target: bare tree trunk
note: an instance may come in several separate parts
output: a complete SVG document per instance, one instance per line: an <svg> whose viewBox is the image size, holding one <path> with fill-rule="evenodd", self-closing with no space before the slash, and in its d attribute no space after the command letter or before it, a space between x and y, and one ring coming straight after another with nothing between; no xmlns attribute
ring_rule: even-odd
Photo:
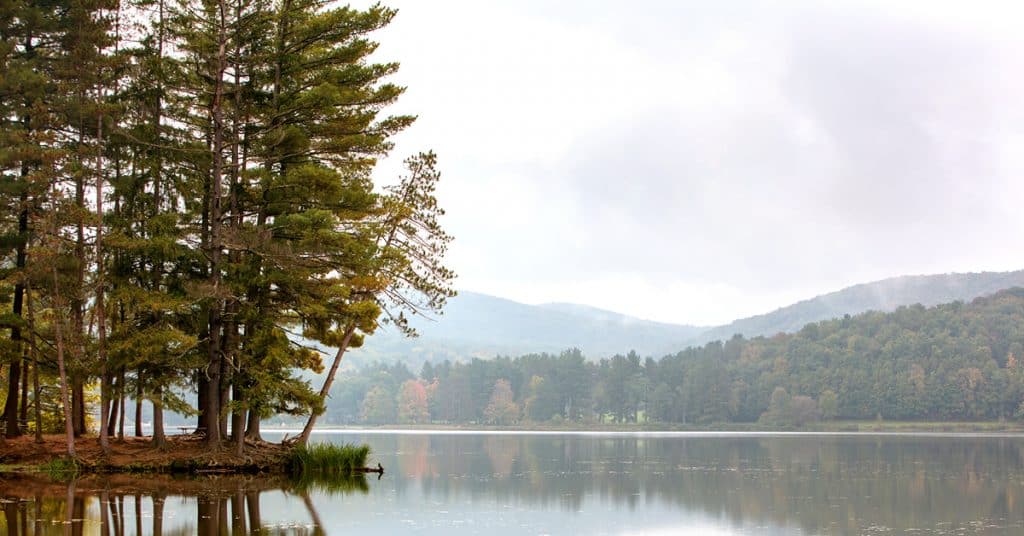
<svg viewBox="0 0 1024 536"><path fill-rule="evenodd" d="M116 432L116 425L119 414L119 408L117 392L119 386L116 378L112 378L111 385L111 395L108 400L108 413L107 434L108 438L114 436Z"/></svg>
<svg viewBox="0 0 1024 536"><path fill-rule="evenodd" d="M142 494L136 493L133 497L134 514L135 522L135 535L139 536L143 534L142 519L142 510L141 506ZM154 495L153 500L155 505L156 498Z"/></svg>
<svg viewBox="0 0 1024 536"><path fill-rule="evenodd" d="M247 533L245 511L245 497L240 484L231 498L231 514L232 518L231 533L234 536L245 536Z"/></svg>
<svg viewBox="0 0 1024 536"><path fill-rule="evenodd" d="M123 493L116 495L117 507L117 515L116 532L118 536L123 536L125 533L125 495Z"/></svg>
<svg viewBox="0 0 1024 536"><path fill-rule="evenodd" d="M334 358L330 369L319 394L319 398L321 404L325 404L339 366L345 352L357 327L353 325L347 328ZM297 439L297 443L302 445L306 444L318 418L321 412L316 411L311 413L303 429L301 434Z"/></svg>
<svg viewBox="0 0 1024 536"><path fill-rule="evenodd" d="M309 495L308 491L304 490L299 493L301 497L313 524L313 536L321 536L325 534L322 522L314 505Z"/></svg>
<svg viewBox="0 0 1024 536"><path fill-rule="evenodd" d="M254 490L246 491L246 507L248 514L250 531L256 534L262 534L262 527L260 507L260 499L259 492Z"/></svg>
<svg viewBox="0 0 1024 536"><path fill-rule="evenodd" d="M153 507L152 535L157 536L162 534L164 506L165 497L163 492L158 494L154 494L152 498Z"/></svg>
<svg viewBox="0 0 1024 536"><path fill-rule="evenodd" d="M215 500L217 501L217 514L218 522L217 527L219 531L215 534L224 535L229 534L228 503L227 498L218 496Z"/></svg>
<svg viewBox="0 0 1024 536"><path fill-rule="evenodd" d="M212 496L197 496L196 514L197 516L196 525L198 529L198 534L206 535L221 534L219 531L219 526L217 498Z"/></svg>
<svg viewBox="0 0 1024 536"><path fill-rule="evenodd" d="M109 436L110 432L109 428L110 420L111 379L107 362L106 339L105 287L105 267L102 241L103 237L103 218L104 212L103 201L104 175L102 151L103 141L103 113L97 119L97 135L98 145L96 161L96 206L97 222L95 234L96 278L95 313L97 321L98 345L97 351L99 362L101 381L101 417L99 435L99 443L104 454L110 454Z"/></svg>
<svg viewBox="0 0 1024 536"><path fill-rule="evenodd" d="M55 318L54 323L58 362L58 369L60 380L61 398L65 420L65 427L68 455L72 458L76 457L74 441L75 436L68 390L68 382L66 373L64 343L61 308L61 303L56 265L55 263L51 266L53 281Z"/></svg>
<svg viewBox="0 0 1024 536"><path fill-rule="evenodd" d="M112 523L111 517L117 515L114 511L114 506L110 500L109 493L107 489L100 490L99 503L100 527L100 536L110 536L110 527Z"/></svg>
<svg viewBox="0 0 1024 536"><path fill-rule="evenodd" d="M11 536L20 536L21 534L19 527L18 505L17 501L6 501L3 505L6 529Z"/></svg>

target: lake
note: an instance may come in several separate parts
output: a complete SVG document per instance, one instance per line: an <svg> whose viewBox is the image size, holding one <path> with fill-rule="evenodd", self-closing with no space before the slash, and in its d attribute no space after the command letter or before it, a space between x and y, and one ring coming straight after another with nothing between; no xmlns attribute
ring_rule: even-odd
<svg viewBox="0 0 1024 536"><path fill-rule="evenodd" d="M1024 534L1024 438L1016 436L633 433L507 433L350 431L314 434L314 441L369 443L372 463L381 462L387 471L379 481L375 475L334 486L296 486L283 480L245 477L186 479L115 477L89 477L67 484L46 484L20 479L0 480L3 512L0 534L245 534L260 526L262 534L625 534L838 534Z"/></svg>

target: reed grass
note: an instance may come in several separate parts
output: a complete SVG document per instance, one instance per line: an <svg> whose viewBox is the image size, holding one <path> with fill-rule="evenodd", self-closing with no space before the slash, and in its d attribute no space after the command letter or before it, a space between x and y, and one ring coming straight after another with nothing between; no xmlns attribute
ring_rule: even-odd
<svg viewBox="0 0 1024 536"><path fill-rule="evenodd" d="M79 465L74 459L68 458L56 458L38 466L38 470L54 480L68 480L78 476L80 469Z"/></svg>
<svg viewBox="0 0 1024 536"><path fill-rule="evenodd" d="M370 447L366 445L319 443L317 444L300 446L295 448L289 453L288 462L288 470L293 477L300 478L314 477L320 479L329 479L335 477L347 477L352 475L356 469L365 467L370 451Z"/></svg>

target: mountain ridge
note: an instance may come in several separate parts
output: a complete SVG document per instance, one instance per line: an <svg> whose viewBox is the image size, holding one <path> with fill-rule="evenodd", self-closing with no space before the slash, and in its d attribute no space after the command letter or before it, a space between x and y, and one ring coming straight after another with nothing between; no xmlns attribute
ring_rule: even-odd
<svg viewBox="0 0 1024 536"><path fill-rule="evenodd" d="M736 320L728 324L712 328L695 339L685 342L691 344L701 344L715 340L724 340L738 333L748 337L773 335L780 332L793 332L810 323L873 310L888 312L900 306L919 304L929 306L956 301L966 301L1013 287L1024 286L1024 270L1003 272L976 272L897 276L849 286L836 291L805 299L760 315L756 315Z"/></svg>
<svg viewBox="0 0 1024 536"><path fill-rule="evenodd" d="M414 368L426 361L460 360L541 353L556 353L569 348L580 348L588 358L597 359L634 350L645 356L661 356L715 340L726 340L739 333L748 338L797 331L806 324L874 310L890 311L902 305L921 304L927 306L956 301L966 301L1013 287L1024 286L1024 270L1003 272L977 272L898 276L850 286L788 305L763 314L742 318L721 326L702 327L651 321L587 305L559 302L531 305L472 291L463 291L449 302L443 315L433 318L414 317L410 323L422 336L409 340L385 327L367 340L366 347L352 351L355 363L402 360Z"/></svg>

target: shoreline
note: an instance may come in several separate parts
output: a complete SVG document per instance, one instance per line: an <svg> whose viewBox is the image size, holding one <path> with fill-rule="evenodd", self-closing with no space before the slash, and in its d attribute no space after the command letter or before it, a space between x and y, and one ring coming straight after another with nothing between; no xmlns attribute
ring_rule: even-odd
<svg viewBox="0 0 1024 536"><path fill-rule="evenodd" d="M122 439L110 439L111 454L104 455L95 436L82 436L75 441L76 455L74 459L68 457L64 435L44 435L42 443L37 442L32 435L6 440L0 447L0 473L41 473L54 475L67 474L149 474L194 475L227 474L242 475L265 474L287 474L289 446L269 442L255 443L247 442L245 453L241 456L236 455L232 446L225 444L223 449L209 451L201 438L189 435L168 435L165 449L156 449L151 444L151 438L126 437Z"/></svg>
<svg viewBox="0 0 1024 536"><path fill-rule="evenodd" d="M235 454L233 445L226 443L222 449L209 452L203 438L189 434L167 435L167 445L163 450L152 447L150 438L127 437L111 440L111 455L103 455L95 435L76 439L76 457L73 461L67 457L64 435L46 435L41 445L31 435L7 440L0 446L0 475L16 473L71 474L157 474L195 476L218 475L286 475L289 470L289 455L294 447L272 442L246 442L245 452L241 457ZM970 436L1015 437L1024 436L1024 423L991 421L959 422L871 421L835 421L796 428L765 427L754 424L739 424L696 426L612 425L546 426L542 424L503 426L428 425L320 426L313 432L324 434L433 434L446 435L469 434L518 435L630 435L662 437L807 436L875 435L880 436ZM289 436L299 431L291 428L264 427L264 434Z"/></svg>
<svg viewBox="0 0 1024 536"><path fill-rule="evenodd" d="M645 424L581 424L572 426L537 423L502 426L488 425L417 424L359 425L318 425L313 434L353 432L376 433L541 433L545 434L574 433L600 434L605 433L641 434L678 433L728 434L733 433L770 434L919 434L923 433L950 434L990 433L995 434L1024 434L1024 423L991 421L947 422L934 421L834 421L810 424L800 427L784 427L760 425L756 423L724 423L694 426ZM301 430L296 427L275 427L263 426L262 431L266 434L278 434L293 435Z"/></svg>

